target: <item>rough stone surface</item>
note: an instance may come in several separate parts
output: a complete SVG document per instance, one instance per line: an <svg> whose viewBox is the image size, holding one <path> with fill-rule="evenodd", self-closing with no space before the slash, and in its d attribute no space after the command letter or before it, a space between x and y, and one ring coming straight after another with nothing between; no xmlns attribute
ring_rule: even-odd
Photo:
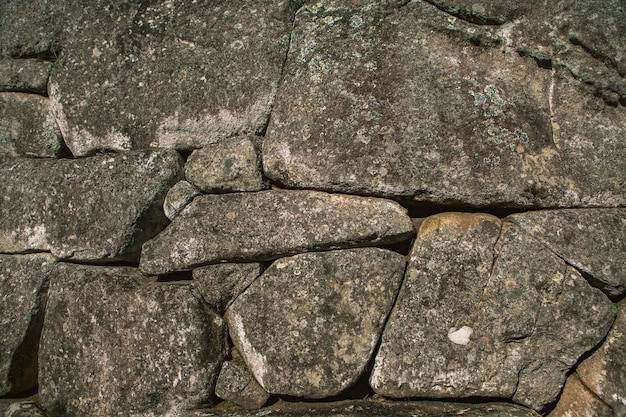
<svg viewBox="0 0 626 417"><path fill-rule="evenodd" d="M511 398L515 401L538 410L555 400L563 385L567 372L585 352L597 345L607 333L614 319L615 307L600 291L589 286L579 273L551 252L544 249L516 225L506 222L500 227L499 219L479 214L445 214L430 217L423 222L411 252L405 280L385 330L370 381L376 392L394 397L423 397L446 398L478 396Z"/></svg>
<svg viewBox="0 0 626 417"><path fill-rule="evenodd" d="M192 417L230 417L259 416L264 415L282 417L419 417L445 417L461 415L465 417L536 417L536 413L517 405L501 403L466 404L420 401L422 402L360 401L345 401L341 402L309 404L305 403L299 404L279 403L262 411L255 411L247 412L239 410L214 410L193 412Z"/></svg>
<svg viewBox="0 0 626 417"><path fill-rule="evenodd" d="M226 137L264 132L276 92L289 42L289 28L293 21L294 3L286 0L261 2L242 0L217 3L206 0L190 3L161 0L143 4L120 2L115 4L102 0L86 7L51 74L49 85L50 96L56 104L56 116L67 143L75 156L87 155L99 149L124 150L152 147L187 149L198 148Z"/></svg>
<svg viewBox="0 0 626 417"><path fill-rule="evenodd" d="M34 388L37 384L37 356L47 290L49 275L54 265L55 259L46 253L35 255L0 255L0 396L23 392Z"/></svg>
<svg viewBox="0 0 626 417"><path fill-rule="evenodd" d="M40 351L40 402L50 414L68 416L152 416L171 415L210 400L220 366L227 350L224 320L208 309L190 284L158 283L141 275L136 268L87 266L67 264L59 264L53 273Z"/></svg>
<svg viewBox="0 0 626 417"><path fill-rule="evenodd" d="M172 220L181 211L197 196L201 194L193 185L188 182L183 180L178 182L168 191L164 201L163 207L164 213L169 220Z"/></svg>
<svg viewBox="0 0 626 417"><path fill-rule="evenodd" d="M185 178L202 191L208 193L247 191L256 191L266 188L261 172L261 160L253 142L250 137L241 137L206 146L193 152L188 159L185 168Z"/></svg>
<svg viewBox="0 0 626 417"><path fill-rule="evenodd" d="M215 390L216 395L221 398L246 409L259 409L266 403L269 398L269 394L260 386L248 371L230 361L223 362L217 382Z"/></svg>
<svg viewBox="0 0 626 417"><path fill-rule="evenodd" d="M49 99L38 95L19 93L0 93L0 113L2 117L0 121L0 155L9 156L50 157L58 157L65 148L61 134L52 114Z"/></svg>
<svg viewBox="0 0 626 417"><path fill-rule="evenodd" d="M594 209L576 210L565 210L537 211L515 214L506 219L517 224L568 263L588 275L591 283L597 286L610 296L617 297L626 292L626 209Z"/></svg>
<svg viewBox="0 0 626 417"><path fill-rule="evenodd" d="M543 207L613 206L626 204L626 173L623 168L625 115L621 107L606 106L602 100L582 91L581 83L566 70L544 69L533 58L520 56L511 43L511 27L478 26L457 19L424 2L410 2L399 9L397 3L367 2L359 8L343 2L314 2L298 11L284 77L263 148L264 171L269 178L288 186L352 193L410 197L418 201L455 202L479 206L496 204Z"/></svg>
<svg viewBox="0 0 626 417"><path fill-rule="evenodd" d="M534 1L518 2L514 0L480 0L469 3L461 0L426 0L446 12L465 20L478 24L501 25L512 20L521 15L531 7L536 5L539 1Z"/></svg>
<svg viewBox="0 0 626 417"><path fill-rule="evenodd" d="M76 1L35 0L25 3L20 0L5 0L0 3L0 57L14 57L29 58L33 57L51 59L59 51L65 30L73 27L77 18L84 13L84 6Z"/></svg>
<svg viewBox="0 0 626 417"><path fill-rule="evenodd" d="M44 411L39 407L37 403L30 401L26 401L22 402L16 402L9 405L2 415L1 413L0 416L5 417L47 417ZM0 406L0 413L2 409Z"/></svg>
<svg viewBox="0 0 626 417"><path fill-rule="evenodd" d="M194 269L192 273L194 285L206 302L214 308L219 314L223 313L236 297L240 295L261 273L261 265L258 263L227 263L210 265Z"/></svg>
<svg viewBox="0 0 626 417"><path fill-rule="evenodd" d="M603 402L588 389L580 380L576 374L572 374L567 380L562 394L555 408L548 416L551 417L613 417L613 414L609 406Z"/></svg>
<svg viewBox="0 0 626 417"><path fill-rule="evenodd" d="M626 301L622 301L618 306L618 313L617 318L607 338L601 347L590 357L583 362L577 369L577 373L586 386L605 402L611 406L615 415L621 417L626 416Z"/></svg>
<svg viewBox="0 0 626 417"><path fill-rule="evenodd" d="M331 194L313 191L294 191L273 190L254 193L197 196L190 204L163 232L143 246L140 267L145 274L164 274L178 270L187 270L197 266L224 261L253 261L276 258L285 255L314 250L373 245L402 241L414 234L414 228L405 210L395 202L374 198Z"/></svg>
<svg viewBox="0 0 626 417"><path fill-rule="evenodd" d="M71 260L93 261L136 260L141 244L153 236L165 226L166 219L162 211L163 198L168 189L177 179L182 169L181 159L176 151L141 151L115 155L103 154L79 160L52 160L12 159L0 160L0 175L3 179L0 186L0 252L13 253L36 251L51 251L53 255Z"/></svg>
<svg viewBox="0 0 626 417"><path fill-rule="evenodd" d="M358 248L326 252L301 254L277 260L230 306L225 315L233 342L258 382L270 393L296 396L306 398L323 398L338 394L353 385L362 374L376 346L386 318L392 306L404 272L405 259L397 253L377 248Z"/></svg>
<svg viewBox="0 0 626 417"><path fill-rule="evenodd" d="M0 91L20 92L44 94L47 94L47 84L49 75L53 64L52 62L35 59L4 59L0 58Z"/></svg>

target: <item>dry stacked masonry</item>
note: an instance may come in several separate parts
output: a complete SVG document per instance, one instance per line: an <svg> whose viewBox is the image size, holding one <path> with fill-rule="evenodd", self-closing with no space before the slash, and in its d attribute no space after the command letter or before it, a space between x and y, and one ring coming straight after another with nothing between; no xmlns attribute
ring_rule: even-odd
<svg viewBox="0 0 626 417"><path fill-rule="evenodd" d="M626 408L626 161L626 10L620 0L544 2L428 0L344 1L97 1L89 3L4 0L0 6L0 416L235 416L262 413L281 415L445 415L462 412L508 416L624 416ZM297 406L299 400L354 401Z"/></svg>

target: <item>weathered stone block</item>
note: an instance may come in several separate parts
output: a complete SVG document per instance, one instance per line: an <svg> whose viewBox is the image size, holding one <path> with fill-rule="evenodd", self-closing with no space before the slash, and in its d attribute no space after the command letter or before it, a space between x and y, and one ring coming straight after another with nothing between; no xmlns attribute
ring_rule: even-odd
<svg viewBox="0 0 626 417"><path fill-rule="evenodd" d="M482 404L431 402L426 401L412 402L404 401L400 402L390 401L379 402L375 401L340 401L342 402L319 403L279 403L272 407L259 412L260 411L216 410L194 412L191 417L236 417L259 416L260 414L281 417L403 417L412 416L445 417L461 415L465 417L537 417L533 411L517 405L504 403L486 403Z"/></svg>
<svg viewBox="0 0 626 417"><path fill-rule="evenodd" d="M56 261L52 256L45 254L31 255L0 255L0 396L19 393L29 390L37 386L37 359L40 336L48 287L49 275Z"/></svg>
<svg viewBox="0 0 626 417"><path fill-rule="evenodd" d="M577 368L577 374L585 385L596 395L612 408L614 415L621 417L626 416L626 301L622 301L618 306L617 318L603 345Z"/></svg>
<svg viewBox="0 0 626 417"><path fill-rule="evenodd" d="M205 306L190 284L158 283L141 275L136 268L86 266L67 264L59 264L53 274L40 351L40 402L50 414L68 416L138 416L173 415L210 400L220 367L227 350L225 326L222 319Z"/></svg>
<svg viewBox="0 0 626 417"><path fill-rule="evenodd" d="M38 95L19 93L0 93L0 113L2 117L0 121L0 155L13 156L44 157L58 157L65 148L61 133L52 114L49 99Z"/></svg>
<svg viewBox="0 0 626 417"><path fill-rule="evenodd" d="M185 166L185 178L205 193L213 193L247 191L257 191L267 188L261 173L261 159L255 146L250 137L242 137L220 142L194 151L189 157Z"/></svg>
<svg viewBox="0 0 626 417"><path fill-rule="evenodd" d="M143 246L140 268L145 274L165 274L179 270L187 270L205 264L217 263L221 261L258 261L306 251L373 245L402 241L414 234L413 225L404 208L392 201L374 198L332 194L313 191L296 191L273 190L254 193L238 193L219 195L208 195L197 197L174 220L163 232Z"/></svg>
<svg viewBox="0 0 626 417"><path fill-rule="evenodd" d="M512 215L506 219L515 223L571 265L587 274L593 285L597 286L610 296L618 297L626 292L626 209L614 209L602 209L534 211Z"/></svg>
<svg viewBox="0 0 626 417"><path fill-rule="evenodd" d="M201 194L193 185L186 181L179 181L168 191L164 201L163 207L164 213L169 220L172 220L181 211L197 196Z"/></svg>
<svg viewBox="0 0 626 417"><path fill-rule="evenodd" d="M353 385L362 374L376 346L386 318L393 303L404 271L405 261L400 254L377 248L359 248L354 249L302 254L276 260L227 310L225 316L233 342L258 381L268 392L307 398L323 398L336 395Z"/></svg>
<svg viewBox="0 0 626 417"><path fill-rule="evenodd" d="M223 363L217 382L215 390L216 395L221 398L246 409L259 409L266 403L269 398L269 394L254 379L248 371L232 362L227 361Z"/></svg>
<svg viewBox="0 0 626 417"><path fill-rule="evenodd" d="M555 409L547 417L614 417L609 406L603 402L583 384L575 373L568 377L564 388Z"/></svg>
<svg viewBox="0 0 626 417"><path fill-rule="evenodd" d="M219 314L223 313L236 297L240 295L261 273L261 264L257 263L227 263L210 265L194 269L192 273L194 285L206 302L214 308Z"/></svg>
<svg viewBox="0 0 626 417"><path fill-rule="evenodd" d="M84 156L101 149L117 150L144 149L150 147L189 149L198 148L232 136L264 132L276 92L289 42L289 29L293 21L294 3L288 0L255 2L240 0L218 3L206 0L189 3L176 3L160 0L149 4L119 2L112 6L107 2L99 2L79 16L75 29L65 43L61 57L54 67L49 82L50 97L56 104L56 115L67 144L75 156Z"/></svg>
<svg viewBox="0 0 626 417"><path fill-rule="evenodd" d="M285 186L351 193L411 198L420 201L461 203L475 206L508 205L543 207L614 207L626 204L626 172L622 167L626 156L624 114L620 107L611 107L581 89L581 84L566 70L545 70L535 60L517 54L510 36L516 25L497 27L474 25L449 15L424 2L374 2L359 3L359 7L343 2L313 1L298 11L284 77L263 147L264 171L269 178Z"/></svg>
<svg viewBox="0 0 626 417"><path fill-rule="evenodd" d="M47 85L48 79L52 66L52 62L35 59L4 59L0 58L0 91L10 91L32 93L47 94Z"/></svg>
<svg viewBox="0 0 626 417"><path fill-rule="evenodd" d="M383 335L370 383L378 393L395 397L459 398L475 396L512 398L517 402L538 410L555 400L565 381L566 374L582 355L600 342L612 324L615 312L613 305L600 291L589 286L579 273L515 225L489 216L477 214L444 214L430 217L422 223L411 253L403 285Z"/></svg>
<svg viewBox="0 0 626 417"><path fill-rule="evenodd" d="M182 169L182 158L174 151L141 151L124 154L104 154L78 160L0 159L0 202L0 252L13 253L40 251L49 251L60 258L88 261L136 260L143 242L152 237L164 227L167 221L162 211L163 198L168 189L178 178Z"/></svg>

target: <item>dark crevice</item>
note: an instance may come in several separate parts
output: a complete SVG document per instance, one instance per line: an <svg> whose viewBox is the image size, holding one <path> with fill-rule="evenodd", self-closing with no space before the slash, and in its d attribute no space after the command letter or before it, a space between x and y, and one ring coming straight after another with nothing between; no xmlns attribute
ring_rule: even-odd
<svg viewBox="0 0 626 417"><path fill-rule="evenodd" d="M553 69L553 63L552 58L548 57L539 57L535 55L528 51L518 50L517 52L520 57L524 58L528 57L533 59L536 63L539 68L551 70Z"/></svg>
<svg viewBox="0 0 626 417"><path fill-rule="evenodd" d="M376 247L383 249L389 250L400 254L404 256L408 256L412 248L415 237L404 240L403 241L389 244L379 245Z"/></svg>
<svg viewBox="0 0 626 417"><path fill-rule="evenodd" d="M432 0L422 0L432 5L441 11L447 14L464 21L469 23L478 25L483 26L501 26L507 22L499 19L479 16L473 15L472 14L459 9L455 10L441 6Z"/></svg>
<svg viewBox="0 0 626 417"><path fill-rule="evenodd" d="M65 263L79 265L91 266L114 267L132 267L137 268L139 265L138 259L137 261L127 260L115 260L107 261L106 259L90 260L61 259L59 259L59 263Z"/></svg>
<svg viewBox="0 0 626 417"><path fill-rule="evenodd" d="M155 281L161 283L166 282L192 281L193 277L192 276L192 271L178 271L168 274L159 276Z"/></svg>
<svg viewBox="0 0 626 417"><path fill-rule="evenodd" d="M423 218L442 213L449 212L474 213L485 213L493 215L501 219L513 214L530 211L531 209L527 207L501 206L497 205L489 206L475 206L460 204L442 204L422 202L414 202L414 201L398 199L397 201L408 210L410 218Z"/></svg>
<svg viewBox="0 0 626 417"><path fill-rule="evenodd" d="M195 149L177 149L178 152L185 161L187 161L188 158Z"/></svg>

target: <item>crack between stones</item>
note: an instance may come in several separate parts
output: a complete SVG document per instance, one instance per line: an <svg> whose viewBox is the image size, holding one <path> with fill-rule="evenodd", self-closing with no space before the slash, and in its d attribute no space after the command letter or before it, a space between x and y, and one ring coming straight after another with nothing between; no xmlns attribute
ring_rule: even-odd
<svg viewBox="0 0 626 417"><path fill-rule="evenodd" d="M420 0L435 7L442 12L453 17L461 20L470 24L482 26L502 26L508 22L499 22L493 19L485 18L484 21L479 21L483 19L475 20L477 21L470 20L461 12L454 12L447 10L439 5L435 3L431 0Z"/></svg>

